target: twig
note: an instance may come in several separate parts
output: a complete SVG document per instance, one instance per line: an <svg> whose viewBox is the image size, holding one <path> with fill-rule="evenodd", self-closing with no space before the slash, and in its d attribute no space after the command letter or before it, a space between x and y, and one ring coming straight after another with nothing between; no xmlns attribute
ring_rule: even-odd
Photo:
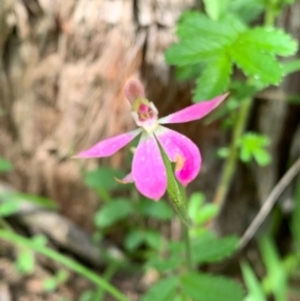
<svg viewBox="0 0 300 301"><path fill-rule="evenodd" d="M280 195L293 179L300 171L300 157L285 174L273 189L258 213L250 225L247 229L242 237L239 242L238 248L241 249L245 246L254 235L267 216L270 212Z"/></svg>

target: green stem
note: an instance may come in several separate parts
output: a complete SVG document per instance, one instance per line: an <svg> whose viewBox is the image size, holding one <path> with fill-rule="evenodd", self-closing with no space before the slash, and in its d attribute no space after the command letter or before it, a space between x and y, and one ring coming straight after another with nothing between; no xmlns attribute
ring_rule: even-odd
<svg viewBox="0 0 300 301"><path fill-rule="evenodd" d="M191 252L190 239L188 226L184 223L181 223L182 230L183 234L183 238L185 247L185 255L186 269L189 271L193 270L192 269L192 263Z"/></svg>
<svg viewBox="0 0 300 301"><path fill-rule="evenodd" d="M268 2L267 7L265 14L264 21L264 25L267 26L273 26L275 22L276 14L276 10L278 5L277 0L269 0L269 4Z"/></svg>
<svg viewBox="0 0 300 301"><path fill-rule="evenodd" d="M188 271L192 271L192 261L191 248L189 232L189 226L185 223L182 220L181 225L182 233L184 242L185 250L185 256L186 268ZM186 188L183 186L179 184L180 190L183 200L184 203L186 207L188 202L187 199Z"/></svg>
<svg viewBox="0 0 300 301"><path fill-rule="evenodd" d="M246 123L247 122L251 104L251 98L246 98L242 103L239 109L237 119L234 126L232 139L229 151L229 155L226 160L221 177L214 199L213 203L217 205L220 209L224 202L230 187L233 176L236 169L238 158L238 141L243 133Z"/></svg>
<svg viewBox="0 0 300 301"><path fill-rule="evenodd" d="M129 299L110 284L107 281L85 267L73 260L46 247L31 240L6 230L0 230L0 239L3 239L14 244L31 248L32 250L45 256L57 262L62 264L77 273L83 276L100 287L101 287L113 296L115 300L124 301L130 301Z"/></svg>

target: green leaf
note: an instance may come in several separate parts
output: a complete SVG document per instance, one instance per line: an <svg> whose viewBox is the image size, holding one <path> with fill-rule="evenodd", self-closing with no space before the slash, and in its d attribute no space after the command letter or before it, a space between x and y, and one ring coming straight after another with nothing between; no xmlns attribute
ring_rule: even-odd
<svg viewBox="0 0 300 301"><path fill-rule="evenodd" d="M270 164L271 160L271 156L266 150L262 149L256 149L253 154L255 159L258 164L258 165L262 166L266 166L266 165Z"/></svg>
<svg viewBox="0 0 300 301"><path fill-rule="evenodd" d="M271 159L271 157L269 153L263 148L271 143L268 137L263 135L260 135L256 133L252 132L247 132L249 133L246 133L241 137L239 141L240 151L240 159L244 162L250 162L252 158L252 157L256 160L259 165L264 166L270 163Z"/></svg>
<svg viewBox="0 0 300 301"><path fill-rule="evenodd" d="M0 199L4 201L5 202L17 202L21 203L25 201L28 202L41 206L48 209L57 209L58 205L51 199L41 196L24 193L22 193L11 191L0 191Z"/></svg>
<svg viewBox="0 0 300 301"><path fill-rule="evenodd" d="M281 65L272 55L264 53L257 51L256 47L252 45L249 45L237 42L230 48L231 56L234 61L243 71L247 75L257 80L266 85L271 84L275 85L279 84L282 78L283 74L283 70Z"/></svg>
<svg viewBox="0 0 300 301"><path fill-rule="evenodd" d="M18 202L12 201L8 201L10 202L5 202L0 204L0 217L6 217L14 214L18 211L20 207L20 203Z"/></svg>
<svg viewBox="0 0 300 301"><path fill-rule="evenodd" d="M144 230L134 230L130 232L129 232L125 239L125 246L127 250L132 251L136 250L142 243L146 243L149 246L154 249L160 249L162 243L162 239L161 235L157 232L156 231Z"/></svg>
<svg viewBox="0 0 300 301"><path fill-rule="evenodd" d="M139 203L139 207L138 209L140 214L146 217L149 217L160 220L171 220L173 216L173 212L169 205L163 200L161 200L158 202L153 202L153 200L144 199Z"/></svg>
<svg viewBox="0 0 300 301"><path fill-rule="evenodd" d="M191 222L189 217L188 214L186 204L187 202L185 193L184 189L180 183L176 179L174 174L174 170L171 163L168 158L164 150L160 144L158 140L157 142L159 146L163 161L166 169L167 179L167 191L171 201L180 218L182 222L189 226Z"/></svg>
<svg viewBox="0 0 300 301"><path fill-rule="evenodd" d="M244 293L242 287L237 283L232 280L225 278L217 276L213 276L206 274L195 274L191 273L183 276L182 279L182 291L194 301L232 301L243 301Z"/></svg>
<svg viewBox="0 0 300 301"><path fill-rule="evenodd" d="M205 200L205 198L204 194L197 192L199 193L193 193L189 200L188 205L188 213L192 221L195 222L196 219L201 206L202 206Z"/></svg>
<svg viewBox="0 0 300 301"><path fill-rule="evenodd" d="M35 265L35 261L34 254L31 250L27 249L23 249L20 253L17 258L16 265L17 268L20 273L28 275L33 273L34 271Z"/></svg>
<svg viewBox="0 0 300 301"><path fill-rule="evenodd" d="M226 40L224 39L212 40L214 39L207 39L204 37L198 36L200 37L189 38L191 39L181 41L180 43L172 45L166 52L165 56L168 64L174 64L172 65L182 66L190 64L195 64L206 60L216 56L223 50L226 44Z"/></svg>
<svg viewBox="0 0 300 301"><path fill-rule="evenodd" d="M225 12L230 1L226 0L204 0L205 8L205 10L208 16L213 20L218 20L223 13Z"/></svg>
<svg viewBox="0 0 300 301"><path fill-rule="evenodd" d="M94 221L96 226L101 228L108 227L119 221L124 219L130 215L134 210L132 203L127 199L120 198L104 205L96 214L94 218Z"/></svg>
<svg viewBox="0 0 300 301"><path fill-rule="evenodd" d="M219 40L222 45L228 44L235 40L238 35L245 30L246 30L246 26L238 19L232 15L219 21L215 21L210 19L202 13L197 12L187 12L182 15L180 19L179 24L177 31L177 35L183 40L192 38L201 37L203 41L208 40Z"/></svg>
<svg viewBox="0 0 300 301"><path fill-rule="evenodd" d="M277 300L285 300L287 291L287 274L285 270L281 261L280 256L276 247L274 243L268 236L265 236L260 239L259 244L264 263L267 269L267 275L265 281L265 288L267 292L273 291L275 295Z"/></svg>
<svg viewBox="0 0 300 301"><path fill-rule="evenodd" d="M206 67L197 81L197 85L194 94L194 100L200 101L210 99L226 91L228 87L232 70L232 64L230 59L228 55L224 52L219 54L215 57L207 61Z"/></svg>
<svg viewBox="0 0 300 301"><path fill-rule="evenodd" d="M280 29L272 27L258 27L247 31L242 34L239 38L239 43L246 45L244 46L251 45L254 51L258 52L262 51L268 54L284 56L287 56L295 54L297 50L297 43L291 36Z"/></svg>
<svg viewBox="0 0 300 301"><path fill-rule="evenodd" d="M162 237L159 232L155 231L151 231L149 230L144 232L144 237L145 241L149 247L150 247L157 250L161 248L162 242Z"/></svg>
<svg viewBox="0 0 300 301"><path fill-rule="evenodd" d="M153 257L151 257L148 261L146 265L146 268L150 268L155 269L159 272L162 273L171 272L177 269L181 264L180 260L178 260L178 256L168 256L167 258Z"/></svg>
<svg viewBox="0 0 300 301"><path fill-rule="evenodd" d="M261 286L260 282L257 278L254 272L248 263L244 262L243 261L241 265L243 276L243 278L247 288L248 292L247 300L252 301L266 301L266 298Z"/></svg>
<svg viewBox="0 0 300 301"><path fill-rule="evenodd" d="M179 280L176 276L172 276L167 277L169 278L163 279L153 285L152 286L146 294L142 297L140 301L172 301L175 297L178 285L179 285Z"/></svg>
<svg viewBox="0 0 300 301"><path fill-rule="evenodd" d="M103 167L92 171L89 171L85 176L85 184L91 188L96 189L112 190L123 186L115 180L115 177L120 179L124 177L125 176L124 172L120 170Z"/></svg>
<svg viewBox="0 0 300 301"><path fill-rule="evenodd" d="M195 239L192 243L192 257L194 261L200 264L207 263L216 262L222 260L227 257L233 254L236 250L238 242L238 238L235 236L229 236L221 238L217 238L214 234L210 232L206 232L206 233L202 235Z"/></svg>
<svg viewBox="0 0 300 301"><path fill-rule="evenodd" d="M230 152L229 148L227 147L222 147L218 149L217 152L218 157L223 158L227 158L229 156Z"/></svg>
<svg viewBox="0 0 300 301"><path fill-rule="evenodd" d="M196 217L195 222L197 225L206 223L215 217L216 217L219 211L219 207L217 205L210 203L208 204L207 204L200 209Z"/></svg>
<svg viewBox="0 0 300 301"><path fill-rule="evenodd" d="M11 162L5 159L0 157L0 172L7 172L13 169L13 166Z"/></svg>

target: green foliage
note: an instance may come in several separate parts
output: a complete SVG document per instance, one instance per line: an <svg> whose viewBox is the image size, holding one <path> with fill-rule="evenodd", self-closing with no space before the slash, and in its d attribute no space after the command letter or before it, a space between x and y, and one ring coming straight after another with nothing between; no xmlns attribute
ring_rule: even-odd
<svg viewBox="0 0 300 301"><path fill-rule="evenodd" d="M204 0L205 8L207 15L213 20L217 20L221 17L227 9L228 4L229 6L230 0Z"/></svg>
<svg viewBox="0 0 300 301"><path fill-rule="evenodd" d="M44 290L49 293L54 292L57 288L58 286L64 283L68 280L69 276L69 274L64 270L59 270L57 274L52 277L46 279L43 283Z"/></svg>
<svg viewBox="0 0 300 301"><path fill-rule="evenodd" d="M90 171L85 174L84 180L86 185L96 191L99 196L102 200L107 202L111 201L109 196L108 191L124 189L128 186L126 185L119 185L121 184L116 181L116 177L118 179L122 179L125 175L125 173L121 170L105 167L100 167L100 168Z"/></svg>
<svg viewBox="0 0 300 301"><path fill-rule="evenodd" d="M13 166L11 162L5 159L0 157L0 173L3 172L7 172L13 169Z"/></svg>
<svg viewBox="0 0 300 301"><path fill-rule="evenodd" d="M132 203L130 200L121 198L120 199L116 199L113 201L104 205L95 215L94 220L96 226L102 228L108 227L119 221L129 217L130 215L134 210Z"/></svg>
<svg viewBox="0 0 300 301"><path fill-rule="evenodd" d="M98 286L102 288L113 296L115 300L122 301L130 301L125 295L120 292L107 281L91 270L85 267L69 257L67 257L58 252L56 252L41 243L42 240L39 238L38 240L28 239L19 235L15 234L11 231L5 230L0 229L0 239L13 243L21 247L27 248L59 263L70 269L75 272L81 275L92 282Z"/></svg>
<svg viewBox="0 0 300 301"><path fill-rule="evenodd" d="M244 262L241 265L243 276L247 289L248 293L246 299L245 297L244 301L265 301L267 300L265 295L262 289L260 282L257 278L254 272L248 263Z"/></svg>
<svg viewBox="0 0 300 301"><path fill-rule="evenodd" d="M149 230L133 230L128 233L128 234L125 239L125 248L129 251L134 251L144 243L144 244L153 249L160 249L162 244L162 238L160 234L158 232Z"/></svg>
<svg viewBox="0 0 300 301"><path fill-rule="evenodd" d="M137 209L139 214L144 217L155 218L153 219L168 221L166 220L171 220L174 215L172 210L168 205L165 200L162 200L162 199L158 202L153 202L153 200L146 199L142 199Z"/></svg>
<svg viewBox="0 0 300 301"><path fill-rule="evenodd" d="M227 14L220 18L222 10L226 7L230 9L224 1L205 1L207 11L211 19L200 13L192 12L188 12L183 15L179 24L177 32L180 42L170 47L166 53L166 59L168 63L178 66L191 65L192 67L201 64L201 74L196 81L196 88L194 92L195 99L200 100L209 99L227 90L229 86L231 73L235 63L250 79L251 77L263 85L277 84L281 81L284 74L281 63L276 58L277 55L286 56L294 54L297 49L297 43L287 34L280 29L272 27L260 27L248 28L239 18L239 16ZM234 11L238 11L237 7L230 7ZM261 3L256 2L260 8ZM241 1L239 6L243 7Z"/></svg>
<svg viewBox="0 0 300 301"><path fill-rule="evenodd" d="M24 193L21 193L13 191L0 191L0 202L3 202L3 205L4 206L13 208L17 209L16 206L18 206L23 202L25 201L48 209L57 209L57 204L51 199L42 196ZM4 205L4 204L8 203L11 205Z"/></svg>
<svg viewBox="0 0 300 301"><path fill-rule="evenodd" d="M258 17L258 15L262 13L265 7L264 6L264 0L234 0L229 2L229 11L236 15L241 19L248 23L249 23L254 20Z"/></svg>
<svg viewBox="0 0 300 301"><path fill-rule="evenodd" d="M19 209L20 207L20 203L18 202L12 201L10 202L0 203L0 217L6 217L16 213Z"/></svg>
<svg viewBox="0 0 300 301"><path fill-rule="evenodd" d="M140 300L141 301L154 301L152 300L159 301L173 301L176 295L177 289L179 282L179 278L174 276L169 277L161 280L153 285L150 289Z"/></svg>
<svg viewBox="0 0 300 301"><path fill-rule="evenodd" d="M196 238L192 242L192 253L193 261L199 264L209 263L216 262L220 261L232 255L236 250L238 242L238 238L235 236L227 236L222 238L218 238L211 232L207 232Z"/></svg>
<svg viewBox="0 0 300 301"><path fill-rule="evenodd" d="M24 249L20 249L20 251L18 254L15 264L16 269L22 274L29 275L33 273L35 268L35 259L34 254L31 249L26 248L22 248Z"/></svg>
<svg viewBox="0 0 300 301"><path fill-rule="evenodd" d="M235 282L229 279L217 276L214 276L206 274L200 274L190 273L182 277L182 291L186 296L190 298L194 301L221 301L242 301L244 294L243 290L241 286Z"/></svg>
<svg viewBox="0 0 300 301"><path fill-rule="evenodd" d="M263 283L264 289L267 293L273 292L276 301L286 300L287 292L287 273L283 266L282 261L279 255L276 247L272 240L269 237L265 236L261 238L261 239L259 244L263 260L267 270L267 274L265 278Z"/></svg>
<svg viewBox="0 0 300 301"><path fill-rule="evenodd" d="M232 71L232 65L230 57L225 53L221 53L221 54L212 58L207 60L207 64L203 71L201 76L197 79L197 83L196 88L194 91L194 98L198 100L204 100L203 95L209 99L216 95L221 91L225 91L229 84L230 78Z"/></svg>
<svg viewBox="0 0 300 301"><path fill-rule="evenodd" d="M269 164L271 160L271 156L270 155L264 148L270 144L268 137L251 132L248 132L241 137L239 141L240 151L240 159L244 162L250 162L253 157L259 165L264 166Z"/></svg>

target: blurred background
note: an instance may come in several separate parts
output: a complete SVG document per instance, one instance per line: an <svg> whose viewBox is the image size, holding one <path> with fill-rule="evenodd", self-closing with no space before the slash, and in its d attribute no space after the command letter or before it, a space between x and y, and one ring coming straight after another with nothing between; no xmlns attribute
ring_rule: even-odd
<svg viewBox="0 0 300 301"><path fill-rule="evenodd" d="M123 256L124 238L128 234L123 222L111 224L102 220L104 214L95 215L107 202L126 197L129 201L139 199L134 187L117 188L112 177L130 171L130 150L126 148L109 159L73 160L72 156L100 140L135 128L128 103L123 94L124 85L130 77L139 77L145 85L147 97L154 102L161 117L192 104L193 81L177 81L175 68L165 62L165 52L177 39L175 31L180 15L188 9L203 10L203 2L193 0L0 0L0 153L1 161L0 202L7 199L8 192L17 192L16 198L21 205L2 221L22 235L46 234L52 248L72 256L89 267L102 269L106 262L95 249L95 244ZM274 187L300 154L300 109L298 97L300 93L300 72L295 72L285 78L279 86L266 89L256 94L249 116L246 128L269 137L268 151L272 159L270 164L262 167L254 162L247 164L238 162L226 200L220 206L220 212L213 222L214 228L219 235L235 234L241 237ZM79 295L92 288L90 283L71 273L61 276L59 265L39 257L33 270L22 274L15 266L16 258L23 264L15 247L0 239L0 301L23 300L103 300L99 299L79 299ZM231 135L224 124L226 117L214 115L203 120L171 127L190 137L199 147L203 158L201 173L188 188L188 194L201 191L207 202L212 202L218 185L224 162L217 154L217 150L230 143ZM293 182L280 198L275 213L278 217L275 234L280 253L288 252L292 239L287 225L294 208L296 182ZM277 17L276 24L300 41L300 0L287 5ZM180 239L180 222L166 209L171 218L151 219L151 213L142 224L147 228L155 229L168 239ZM148 287L148 278L140 285L141 272L123 271L113 280L122 291L130 291L132 300L137 300L140 291ZM231 270L226 263L213 269L238 277L238 260L235 259ZM53 290L49 294L42 279L52 279L52 274L57 276ZM262 5L253 24L262 24L264 10ZM255 243L249 251L254 261L258 253ZM139 263L145 259L134 252L133 258ZM23 261L27 264L32 259L29 254ZM293 101L286 101L289 95L294 95ZM31 214L33 208L38 208L38 214Z"/></svg>

